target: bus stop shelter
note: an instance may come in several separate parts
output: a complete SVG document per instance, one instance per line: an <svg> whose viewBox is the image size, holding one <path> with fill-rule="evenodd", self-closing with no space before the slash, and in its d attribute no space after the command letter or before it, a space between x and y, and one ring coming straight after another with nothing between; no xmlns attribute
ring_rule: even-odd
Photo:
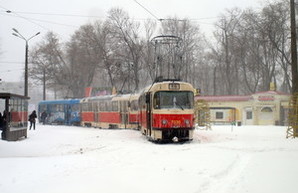
<svg viewBox="0 0 298 193"><path fill-rule="evenodd" d="M10 93L0 93L0 111L2 115L1 116L0 124L1 134L1 139L3 140L12 141L16 141L22 138L27 138L28 115L28 101L29 97L24 96Z"/></svg>

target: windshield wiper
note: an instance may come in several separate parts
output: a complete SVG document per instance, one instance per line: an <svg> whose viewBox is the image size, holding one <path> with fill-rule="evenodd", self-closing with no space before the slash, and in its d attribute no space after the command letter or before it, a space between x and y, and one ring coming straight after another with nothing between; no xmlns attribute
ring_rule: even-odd
<svg viewBox="0 0 298 193"><path fill-rule="evenodd" d="M175 106L176 104L179 108L180 107L183 111L184 109L181 104L180 104L177 102L175 102Z"/></svg>

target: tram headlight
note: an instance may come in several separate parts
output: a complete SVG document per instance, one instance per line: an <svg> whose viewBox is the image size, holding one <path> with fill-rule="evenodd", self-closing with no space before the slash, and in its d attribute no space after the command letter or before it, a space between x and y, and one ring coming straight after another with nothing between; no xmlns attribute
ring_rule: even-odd
<svg viewBox="0 0 298 193"><path fill-rule="evenodd" d="M162 124L165 125L169 122L166 120L162 120Z"/></svg>
<svg viewBox="0 0 298 193"><path fill-rule="evenodd" d="M190 124L190 122L187 118L185 121L184 119L185 124L188 125Z"/></svg>

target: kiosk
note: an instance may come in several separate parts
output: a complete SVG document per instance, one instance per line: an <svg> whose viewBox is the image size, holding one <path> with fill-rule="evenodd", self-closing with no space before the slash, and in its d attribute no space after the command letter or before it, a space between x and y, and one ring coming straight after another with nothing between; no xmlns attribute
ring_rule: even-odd
<svg viewBox="0 0 298 193"><path fill-rule="evenodd" d="M2 140L12 141L16 141L23 137L27 138L28 113L28 101L29 97L24 96L10 93L0 93L0 110L2 115L1 118L0 126L1 130L1 136Z"/></svg>

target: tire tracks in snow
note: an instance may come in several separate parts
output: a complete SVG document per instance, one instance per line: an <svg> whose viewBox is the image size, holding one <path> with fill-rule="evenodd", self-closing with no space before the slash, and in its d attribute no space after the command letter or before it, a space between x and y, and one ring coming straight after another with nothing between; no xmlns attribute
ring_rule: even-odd
<svg viewBox="0 0 298 193"><path fill-rule="evenodd" d="M252 154L239 152L230 164L229 164L221 170L214 173L208 174L206 174L204 178L205 180L201 185L198 190L194 193L228 193L230 189L234 189L237 184L239 179L245 170L245 169L250 162L251 158L252 158Z"/></svg>

